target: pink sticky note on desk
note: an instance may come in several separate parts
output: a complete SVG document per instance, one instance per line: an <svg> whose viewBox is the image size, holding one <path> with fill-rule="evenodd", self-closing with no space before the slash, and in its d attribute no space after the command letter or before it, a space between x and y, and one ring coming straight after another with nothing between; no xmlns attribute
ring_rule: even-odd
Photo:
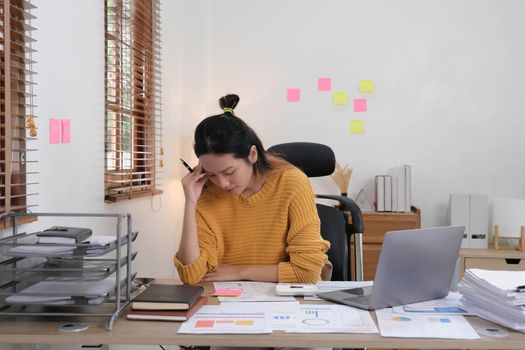
<svg viewBox="0 0 525 350"><path fill-rule="evenodd" d="M225 296L236 297L241 295L242 294L242 290L230 289L216 289L213 295L216 296Z"/></svg>
<svg viewBox="0 0 525 350"><path fill-rule="evenodd" d="M296 102L300 101L300 89L296 88L291 88L287 89L287 101L290 102Z"/></svg>
<svg viewBox="0 0 525 350"><path fill-rule="evenodd" d="M365 99L354 99L353 102L353 108L354 112L366 112L367 110L367 100Z"/></svg>
<svg viewBox="0 0 525 350"><path fill-rule="evenodd" d="M318 81L318 91L331 91L331 79L329 78L319 78Z"/></svg>
<svg viewBox="0 0 525 350"><path fill-rule="evenodd" d="M71 139L70 130L70 119L63 119L61 120L62 130L62 143L69 143Z"/></svg>
<svg viewBox="0 0 525 350"><path fill-rule="evenodd" d="M60 121L57 119L50 119L49 122L49 140L50 144L58 144L60 141Z"/></svg>

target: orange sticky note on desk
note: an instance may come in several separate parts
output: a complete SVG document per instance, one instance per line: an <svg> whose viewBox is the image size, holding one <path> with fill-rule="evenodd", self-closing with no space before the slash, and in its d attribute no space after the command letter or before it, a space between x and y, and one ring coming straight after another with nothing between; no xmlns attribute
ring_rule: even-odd
<svg viewBox="0 0 525 350"><path fill-rule="evenodd" d="M232 289L216 289L213 295L216 296L223 296L236 297L241 295L242 294L242 290Z"/></svg>

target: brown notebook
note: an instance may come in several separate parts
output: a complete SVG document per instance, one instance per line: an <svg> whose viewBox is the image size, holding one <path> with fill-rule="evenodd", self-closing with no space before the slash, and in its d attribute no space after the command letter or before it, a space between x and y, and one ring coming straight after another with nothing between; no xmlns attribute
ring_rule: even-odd
<svg viewBox="0 0 525 350"><path fill-rule="evenodd" d="M142 293L133 299L132 304L132 310L187 310L195 304L195 303L202 294L204 290L203 288L198 286L180 285L152 284Z"/></svg>
<svg viewBox="0 0 525 350"><path fill-rule="evenodd" d="M208 302L206 297L200 297L197 301L190 309L186 310L177 311L153 310L134 310L130 311L127 315L127 320L140 320L163 321L185 321L189 318L204 305Z"/></svg>

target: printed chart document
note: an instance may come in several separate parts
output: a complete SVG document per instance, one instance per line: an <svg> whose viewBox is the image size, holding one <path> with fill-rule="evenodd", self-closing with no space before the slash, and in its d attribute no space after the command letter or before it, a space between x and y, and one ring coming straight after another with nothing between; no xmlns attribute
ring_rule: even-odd
<svg viewBox="0 0 525 350"><path fill-rule="evenodd" d="M295 297L287 296L278 296L275 292L275 283L261 282L214 282L214 286L215 290L240 290L243 292L238 296L219 296L218 299L221 303L226 302L285 302L296 301Z"/></svg>
<svg viewBox="0 0 525 350"><path fill-rule="evenodd" d="M259 334L272 333L272 325L270 317L270 313L265 311L263 307L256 308L252 307L248 308L243 304L228 303L220 305L205 305L187 321L183 323L179 329L178 333L188 334Z"/></svg>
<svg viewBox="0 0 525 350"><path fill-rule="evenodd" d="M392 308L394 313L422 314L457 315L467 315L468 313L462 306L460 300L462 296L460 293L454 292L450 292L445 298L410 304L406 305L396 306Z"/></svg>
<svg viewBox="0 0 525 350"><path fill-rule="evenodd" d="M382 337L419 338L433 338L456 339L479 339L480 337L470 325L463 315L425 315L404 313L404 314L394 313L391 308L386 308L375 311L377 316L380 333Z"/></svg>
<svg viewBox="0 0 525 350"><path fill-rule="evenodd" d="M364 287L373 285L373 281L321 281L317 283L317 289L318 293L331 291L348 289ZM303 300L324 300L315 296L305 296Z"/></svg>
<svg viewBox="0 0 525 350"><path fill-rule="evenodd" d="M303 304L299 306L297 328L294 330L286 330L286 332L305 333L378 333L378 329L368 311L355 308L343 305L323 305Z"/></svg>
<svg viewBox="0 0 525 350"><path fill-rule="evenodd" d="M299 304L298 300L293 302L250 302L228 303L224 304L226 308L233 307L234 309L253 310L265 310L270 316L272 330L281 330L286 331L291 330L295 330L297 327L299 308Z"/></svg>

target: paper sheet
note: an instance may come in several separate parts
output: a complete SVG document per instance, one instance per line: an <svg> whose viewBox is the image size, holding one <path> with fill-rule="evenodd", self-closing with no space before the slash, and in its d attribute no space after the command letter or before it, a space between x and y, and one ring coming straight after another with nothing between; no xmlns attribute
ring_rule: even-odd
<svg viewBox="0 0 525 350"><path fill-rule="evenodd" d="M422 314L433 315L465 315L469 313L463 309L460 301L461 297L461 294L456 292L450 292L445 298L441 299L433 300L405 305L397 306L392 308L394 313Z"/></svg>
<svg viewBox="0 0 525 350"><path fill-rule="evenodd" d="M205 305L199 310L187 321L183 323L179 329L178 333L201 334L259 334L272 333L272 327L270 317L270 313L266 312L264 308L252 306L248 308L243 304L228 303L219 305Z"/></svg>
<svg viewBox="0 0 525 350"><path fill-rule="evenodd" d="M388 308L375 311L377 316L381 337L421 338L465 339L479 339L479 336L465 318L464 316L458 315L434 315L404 314L394 313L391 308Z"/></svg>
<svg viewBox="0 0 525 350"><path fill-rule="evenodd" d="M223 304L227 307L233 306L234 309L240 308L244 310L264 310L269 314L272 330L278 330L291 331L297 329L298 323L299 301L295 301L293 302L251 302L229 303Z"/></svg>
<svg viewBox="0 0 525 350"><path fill-rule="evenodd" d="M236 297L232 296L224 297L218 297L218 301L223 302L267 302L271 301L278 302L283 302L296 301L295 297L283 296L279 296L275 294L275 283L259 282L214 282L214 286L215 290L242 290L242 294Z"/></svg>
<svg viewBox="0 0 525 350"><path fill-rule="evenodd" d="M297 329L293 331L288 329L287 332L308 333L377 333L378 330L368 311L355 308L348 306L331 304L329 305L319 305L303 304L299 306Z"/></svg>

